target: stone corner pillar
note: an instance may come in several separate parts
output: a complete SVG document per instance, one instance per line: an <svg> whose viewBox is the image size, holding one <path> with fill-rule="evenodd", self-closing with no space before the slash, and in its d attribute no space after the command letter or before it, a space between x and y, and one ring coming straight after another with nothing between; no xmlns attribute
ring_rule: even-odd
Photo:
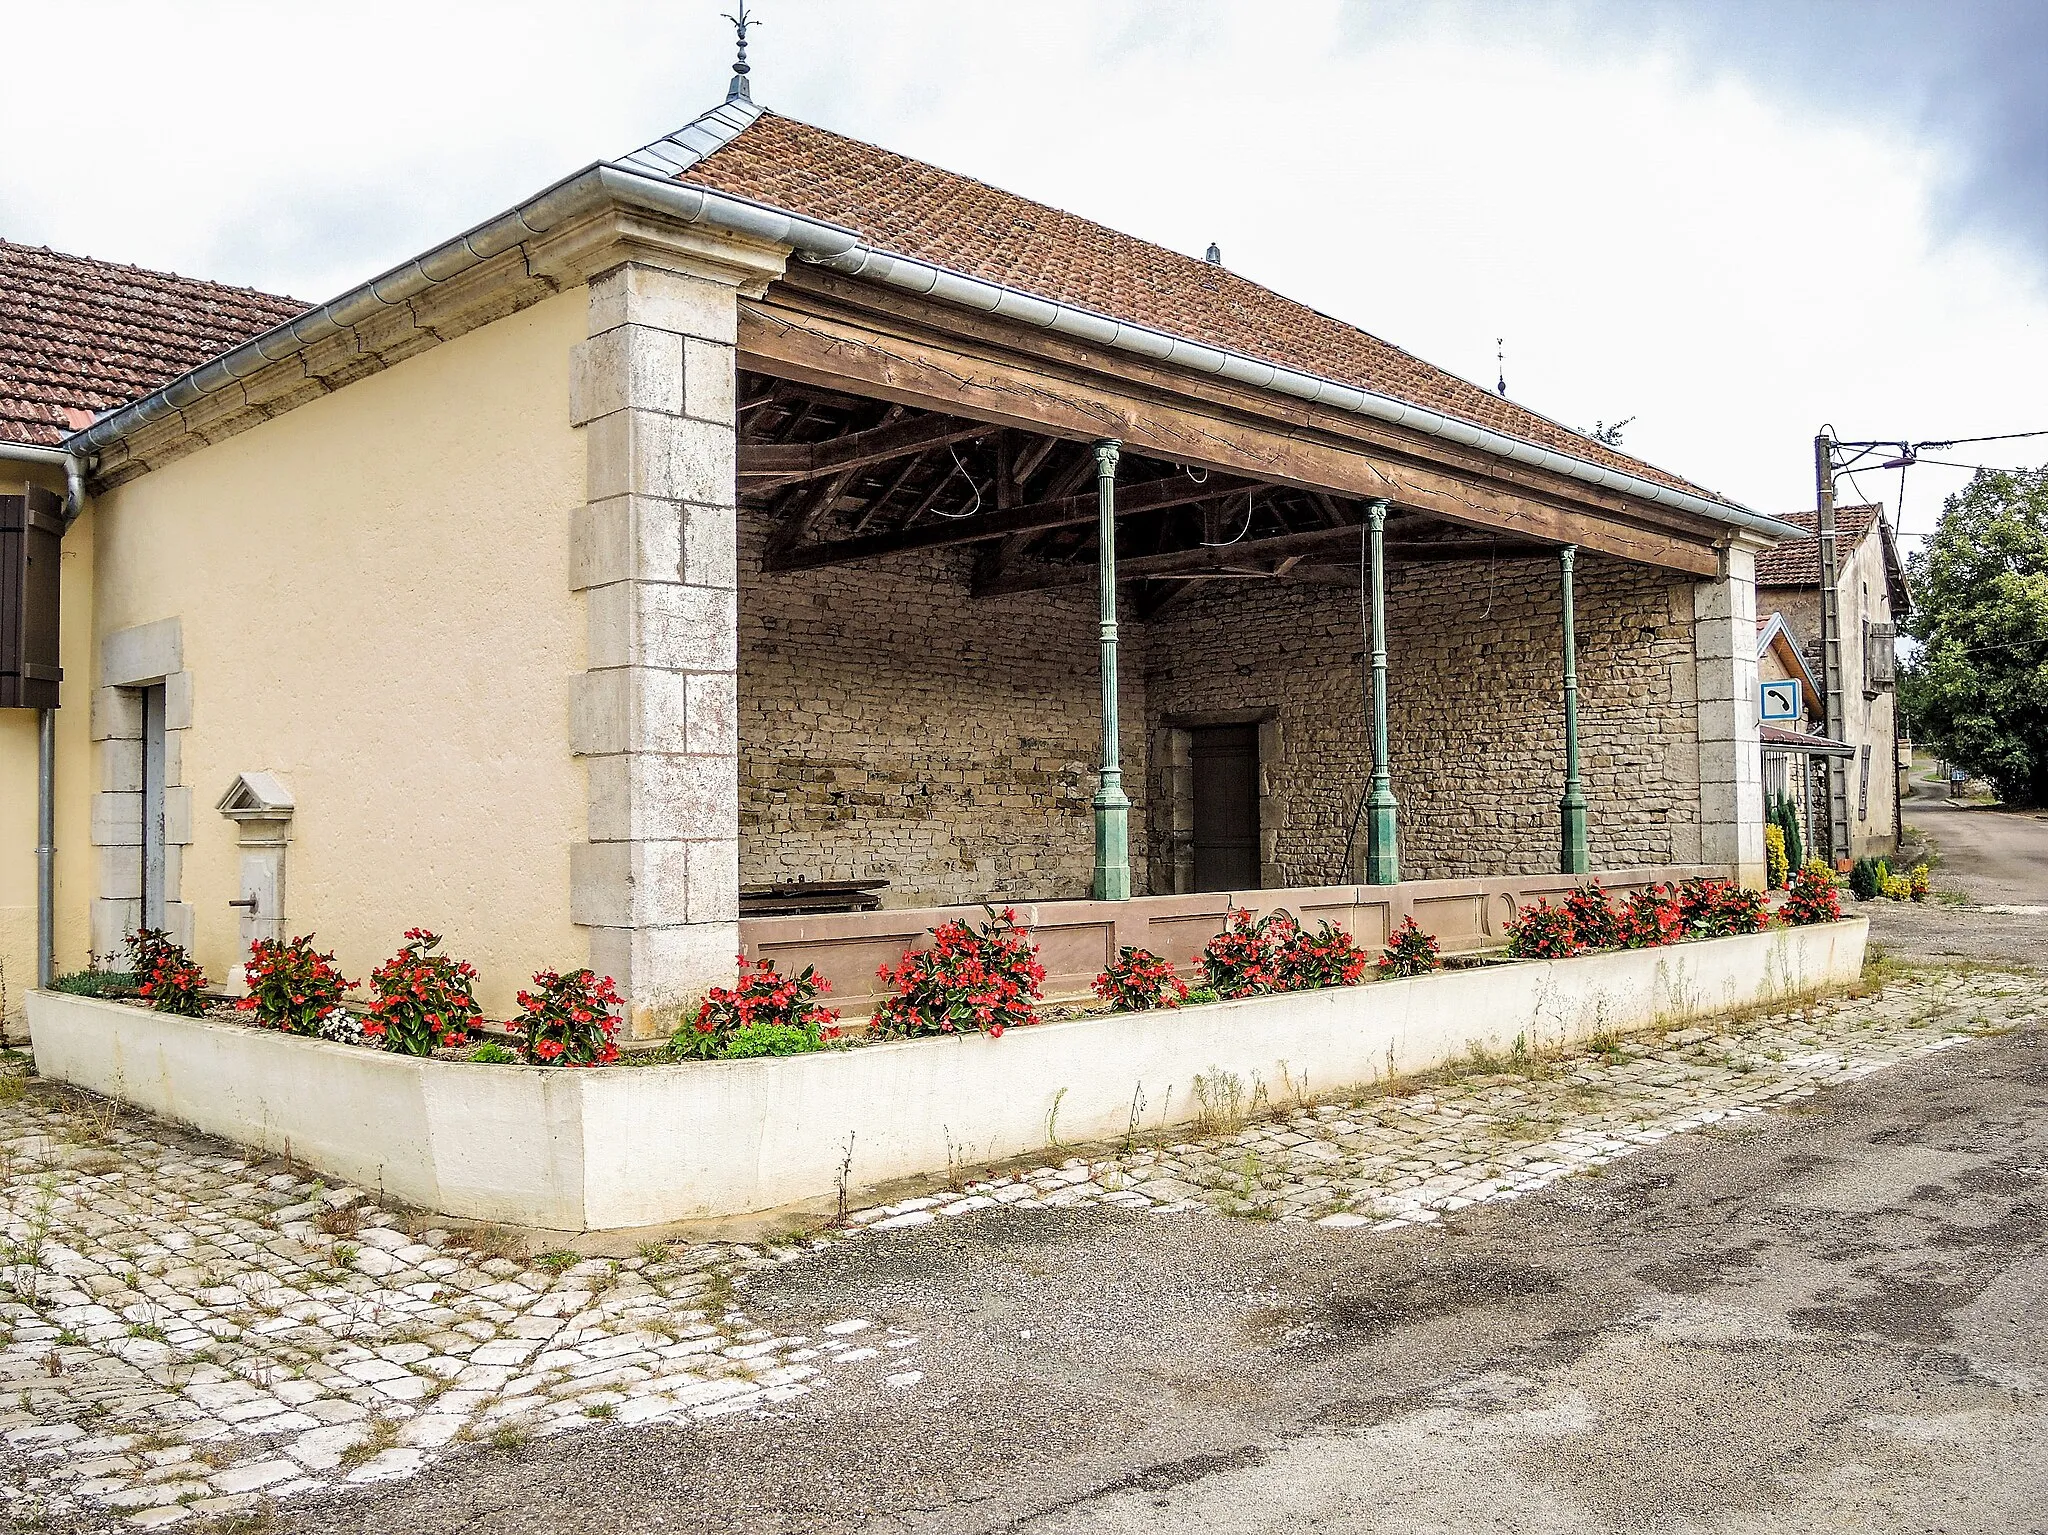
<svg viewBox="0 0 2048 1535"><path fill-rule="evenodd" d="M570 366L570 418L586 442L587 502L571 513L571 586L587 600L588 668L574 683L569 736L588 773L588 838L571 853L571 916L588 931L590 967L613 978L626 1004L628 1038L658 1037L711 986L734 981L738 946L738 820L736 478L736 342L739 298L757 292L781 270L782 254L741 242L721 248L697 230L681 231L670 253L639 223L630 240L608 244L586 235L574 249L589 289L588 338L575 348Z"/></svg>
<svg viewBox="0 0 2048 1535"><path fill-rule="evenodd" d="M1700 771L1701 863L1721 868L1747 886L1765 888L1764 813L1757 693L1755 602L1755 555L1765 544L1739 535L1722 553L1720 574L1693 585L1694 647Z"/></svg>

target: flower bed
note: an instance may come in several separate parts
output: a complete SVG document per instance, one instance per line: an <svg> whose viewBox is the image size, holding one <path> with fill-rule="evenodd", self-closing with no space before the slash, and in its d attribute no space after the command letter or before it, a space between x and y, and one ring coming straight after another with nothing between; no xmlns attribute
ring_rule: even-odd
<svg viewBox="0 0 2048 1535"><path fill-rule="evenodd" d="M1532 1048L1798 995L1856 979L1868 924L1853 920L1549 961L1528 961L1043 1024L1003 1034L975 1031L773 1059L730 1059L581 1072L427 1059L48 990L27 998L39 1072L243 1144L290 1155L326 1173L453 1216L572 1229L613 1229L776 1208L948 1167L964 1147L990 1161L1022 1153L1195 1120L1194 1077L1329 1091L1445 1064L1478 1047L1499 1054L1521 1035Z"/></svg>

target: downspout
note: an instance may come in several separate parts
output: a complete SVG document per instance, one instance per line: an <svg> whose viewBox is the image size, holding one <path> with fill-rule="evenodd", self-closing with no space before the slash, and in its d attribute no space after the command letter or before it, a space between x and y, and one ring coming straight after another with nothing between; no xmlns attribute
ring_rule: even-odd
<svg viewBox="0 0 2048 1535"><path fill-rule="evenodd" d="M48 988L55 976L55 922L54 918L56 717L54 708L38 710L38 810L36 856L37 876L37 987ZM81 513L85 495L85 461L80 454L25 445L7 444L3 450L6 456L20 460L63 465L67 490L60 515L66 531Z"/></svg>

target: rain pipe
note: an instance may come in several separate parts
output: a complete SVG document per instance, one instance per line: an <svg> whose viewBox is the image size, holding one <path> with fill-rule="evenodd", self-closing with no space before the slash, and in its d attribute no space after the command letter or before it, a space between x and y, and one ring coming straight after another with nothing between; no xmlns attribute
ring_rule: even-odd
<svg viewBox="0 0 2048 1535"><path fill-rule="evenodd" d="M55 842L55 710L38 709L37 826L36 859L37 987L48 987L55 974L54 878ZM0 458L63 466L67 491L60 515L67 531L82 510L85 492L84 458L80 453L31 445L0 443Z"/></svg>

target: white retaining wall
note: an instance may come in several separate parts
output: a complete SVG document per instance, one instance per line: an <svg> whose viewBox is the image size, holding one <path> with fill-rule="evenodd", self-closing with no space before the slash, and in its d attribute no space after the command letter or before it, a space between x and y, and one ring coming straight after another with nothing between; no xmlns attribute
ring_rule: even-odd
<svg viewBox="0 0 2048 1535"><path fill-rule="evenodd" d="M1243 1094L1319 1093L1445 1065L1477 1043L1499 1052L1523 1034L1533 1049L1793 996L1855 980L1861 969L1868 922L1854 921L1561 961L1521 963L1169 1011L1078 1020L984 1036L898 1042L790 1058L581 1071L424 1061L51 992L29 994L37 1071L238 1143L291 1156L327 1174L421 1207L470 1218L571 1230L624 1228L760 1211L831 1196L851 1137L851 1189L1046 1148L1055 1101L1061 1142L1121 1137L1141 1093L1143 1128L1186 1123L1199 1114L1193 1079L1235 1077Z"/></svg>

